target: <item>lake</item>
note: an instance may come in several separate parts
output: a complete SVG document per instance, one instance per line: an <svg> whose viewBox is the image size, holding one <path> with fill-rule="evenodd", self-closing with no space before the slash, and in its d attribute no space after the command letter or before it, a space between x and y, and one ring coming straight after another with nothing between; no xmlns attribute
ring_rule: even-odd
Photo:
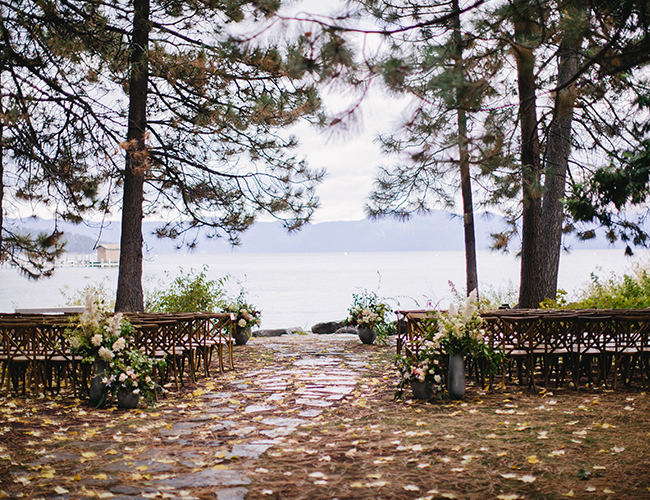
<svg viewBox="0 0 650 500"><path fill-rule="evenodd" d="M344 319L353 294L362 289L376 291L379 296L393 299L390 305L405 309L424 307L429 302L447 307L452 297L449 281L462 290L465 284L464 253L457 251L445 252L296 253L250 254L239 253L223 254L163 254L149 257L144 264L144 287L148 289L161 288L177 274L180 266L186 271L208 266L207 276L214 279L230 274L229 292L236 294L240 284L247 290L249 300L262 311L262 328L311 327L314 323ZM0 268L0 312L13 312L15 308L62 306L66 303L61 290L67 287L69 295L89 284L105 281L107 288L114 290L117 282L117 268L62 267L57 269L53 278L37 282L28 281L11 268ZM561 258L559 285L572 296L589 281L592 272L605 279L611 272L619 275L630 271L633 262L643 259L647 262L647 252L640 252L633 258L625 257L622 250L575 250ZM515 289L519 279L519 261L512 255L481 251L477 253L481 291Z"/></svg>

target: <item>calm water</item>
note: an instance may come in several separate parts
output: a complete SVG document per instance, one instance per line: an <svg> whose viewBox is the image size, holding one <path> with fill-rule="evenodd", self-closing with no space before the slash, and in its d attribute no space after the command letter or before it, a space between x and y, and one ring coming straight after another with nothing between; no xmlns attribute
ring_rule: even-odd
<svg viewBox="0 0 650 500"><path fill-rule="evenodd" d="M344 319L353 293L364 288L400 302L394 305L404 309L423 307L429 300L447 307L451 297L448 281L454 282L461 290L465 282L463 252L391 252L385 253L348 253L244 254L169 254L152 257L144 263L144 287L150 289L160 288L178 273L179 266L187 271L207 266L210 279L230 274L231 292L238 292L237 280L247 289L249 300L262 310L262 328L309 327L318 322ZM17 307L50 307L64 305L65 299L61 291L66 286L71 294L87 285L105 280L107 288L116 289L117 268L71 268L59 268L52 279L38 282L29 282L12 269L0 269L0 312L12 312ZM647 258L646 254L631 259L624 257L622 250L577 250L562 256L560 271L560 287L568 291L571 296L588 281L592 271L604 278L611 273L621 274L629 271L634 260ZM478 251L480 287L484 293L488 287L505 289L517 287L519 278L519 261L512 256Z"/></svg>

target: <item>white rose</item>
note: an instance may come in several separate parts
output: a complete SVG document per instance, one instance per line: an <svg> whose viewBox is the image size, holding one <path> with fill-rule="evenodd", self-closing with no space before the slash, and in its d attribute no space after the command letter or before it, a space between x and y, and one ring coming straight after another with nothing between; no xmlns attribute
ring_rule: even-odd
<svg viewBox="0 0 650 500"><path fill-rule="evenodd" d="M103 336L99 333L98 333L94 335L90 338L92 345L97 346L101 345L101 344L103 340Z"/></svg>
<svg viewBox="0 0 650 500"><path fill-rule="evenodd" d="M434 380L436 383L440 383L441 381L441 377L440 375L436 375L434 376Z"/></svg>
<svg viewBox="0 0 650 500"><path fill-rule="evenodd" d="M242 328L246 327L247 323L245 319L244 320L243 318L238 321L238 326Z"/></svg>
<svg viewBox="0 0 650 500"><path fill-rule="evenodd" d="M121 351L126 346L126 342L124 338L120 337L114 343L112 347L113 351Z"/></svg>
<svg viewBox="0 0 650 500"><path fill-rule="evenodd" d="M123 382L128 378L126 374L122 372L119 376L119 381L122 382Z"/></svg>
<svg viewBox="0 0 650 500"><path fill-rule="evenodd" d="M108 361L114 357L114 356L113 352L108 349L104 347L101 347L98 352L99 357L104 361Z"/></svg>

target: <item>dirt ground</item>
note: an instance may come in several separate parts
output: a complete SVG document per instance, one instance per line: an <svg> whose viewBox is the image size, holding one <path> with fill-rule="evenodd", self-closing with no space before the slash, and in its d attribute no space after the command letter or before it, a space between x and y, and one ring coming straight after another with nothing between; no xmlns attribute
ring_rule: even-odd
<svg viewBox="0 0 650 500"><path fill-rule="evenodd" d="M70 395L5 397L0 398L0 498L75 498L292 499L435 499L440 498L479 499L650 498L650 398L642 388L594 389L554 389L534 394L509 385L504 393L483 391L471 382L463 401L413 401L408 390L403 401L394 401L397 374L393 367L394 347L366 346L353 337L310 336L287 339L256 339L235 350L235 371L214 375L167 397L155 406L126 412L113 407L98 411ZM349 392L312 418L296 418L305 413L299 399L306 384L304 376L329 368L351 373L355 381ZM284 372L288 380L272 406L261 382ZM297 362L307 358L330 363L306 365L297 373ZM292 420L279 434L276 417Z"/></svg>

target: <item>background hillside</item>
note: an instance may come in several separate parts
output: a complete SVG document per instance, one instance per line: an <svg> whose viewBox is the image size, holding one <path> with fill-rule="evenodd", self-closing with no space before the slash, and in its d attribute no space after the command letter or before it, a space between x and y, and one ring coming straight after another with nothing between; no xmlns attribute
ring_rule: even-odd
<svg viewBox="0 0 650 500"><path fill-rule="evenodd" d="M425 216L417 216L405 222L392 219L328 222L310 225L293 234L288 235L279 222L259 222L241 237L242 244L234 249L226 240L200 238L198 247L193 251L199 253L265 253L330 252L455 251L464 250L462 218L439 210ZM59 229L63 231L68 243L68 252L93 254L95 245L101 243L120 243L120 222L109 222L104 228L92 223L77 225L59 222ZM477 250L488 250L491 242L490 233L503 229L503 220L495 214L483 213L476 216ZM183 247L183 242L158 239L153 233L159 222L144 222L145 251L152 254L176 253L178 245ZM54 226L53 220L30 219L23 221L10 221L14 227L21 227L25 231L51 231ZM604 249L613 247L603 237L586 242L577 241L574 237L568 236L564 243L575 249Z"/></svg>

